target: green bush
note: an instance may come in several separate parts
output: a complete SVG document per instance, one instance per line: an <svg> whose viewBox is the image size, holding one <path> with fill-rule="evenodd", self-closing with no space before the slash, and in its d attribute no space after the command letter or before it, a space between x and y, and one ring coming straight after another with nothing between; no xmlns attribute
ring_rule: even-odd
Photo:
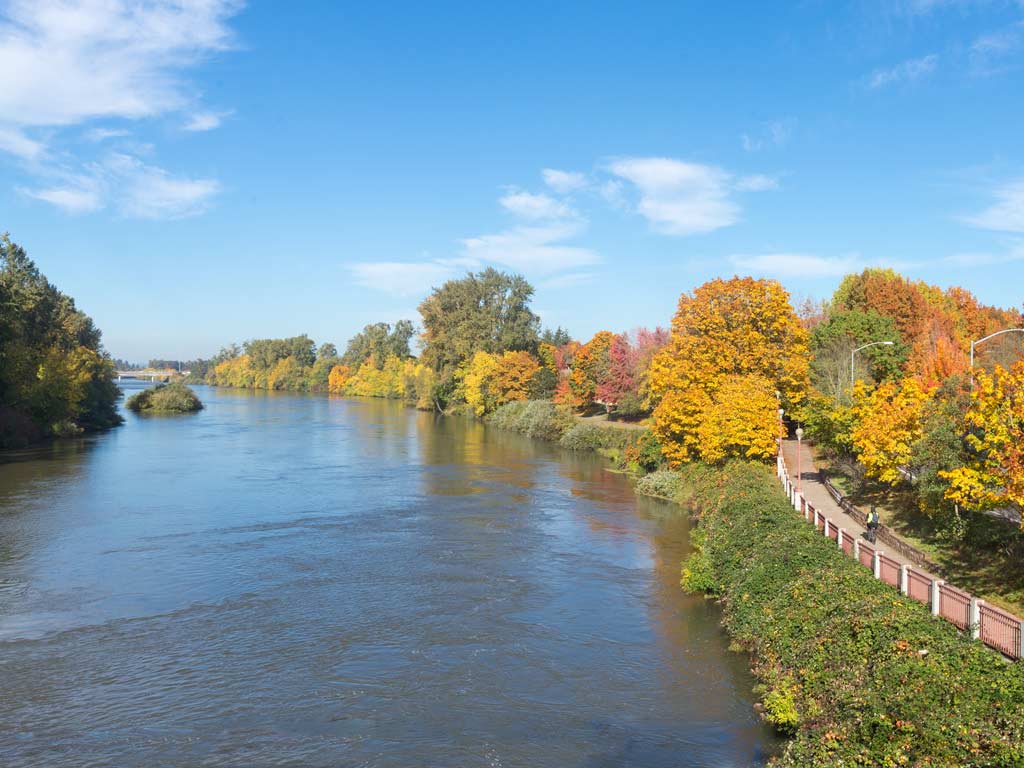
<svg viewBox="0 0 1024 768"><path fill-rule="evenodd" d="M530 401L513 401L500 407L486 418L487 423L500 428L512 430L531 437L557 442L573 424L575 420L569 409L544 400L532 400Z"/></svg>
<svg viewBox="0 0 1024 768"><path fill-rule="evenodd" d="M138 413L187 413L201 410L204 406L191 388L180 382L174 382L156 386L133 395L125 404L128 409Z"/></svg>
<svg viewBox="0 0 1024 768"><path fill-rule="evenodd" d="M632 443L633 436L630 430L583 421L579 421L568 430L560 439L560 443L563 447L573 450L587 450L598 451L603 449L621 451Z"/></svg>
<svg viewBox="0 0 1024 768"><path fill-rule="evenodd" d="M959 633L953 625L930 614L926 606L899 595L806 524L785 499L771 471L762 465L732 462L719 472L688 470L684 478L701 520L700 546L684 567L721 594L725 626L734 639L754 654L754 668L764 687L766 716L782 730L796 733L774 764L786 766L1024 766L1024 672L1021 665L1008 663L999 655Z"/></svg>

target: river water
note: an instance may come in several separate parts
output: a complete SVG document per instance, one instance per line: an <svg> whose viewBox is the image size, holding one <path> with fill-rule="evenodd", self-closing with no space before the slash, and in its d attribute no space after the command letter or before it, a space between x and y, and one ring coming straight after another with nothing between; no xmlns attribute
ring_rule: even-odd
<svg viewBox="0 0 1024 768"><path fill-rule="evenodd" d="M585 767L762 765L774 743L752 710L751 678L745 657L727 651L716 607L680 592L679 565L689 546L686 517L660 502L636 498L627 481L600 462L469 421L416 412L391 403L197 388L208 408L196 416L128 417L125 426L106 434L0 458L0 766L218 766Z"/></svg>

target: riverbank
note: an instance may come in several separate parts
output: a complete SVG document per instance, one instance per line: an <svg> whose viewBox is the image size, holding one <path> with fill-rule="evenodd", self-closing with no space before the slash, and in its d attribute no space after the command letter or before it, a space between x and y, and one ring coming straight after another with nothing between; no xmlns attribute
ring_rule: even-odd
<svg viewBox="0 0 1024 768"><path fill-rule="evenodd" d="M676 498L698 512L697 550L683 565L683 586L718 598L723 606L726 629L738 644L753 654L753 670L760 680L766 719L793 738L775 764L788 766L891 765L1008 766L1024 762L1024 676L1020 665L1011 664L965 637L918 603L898 595L846 557L795 514L766 466L736 462L719 469L695 466L686 469Z"/></svg>

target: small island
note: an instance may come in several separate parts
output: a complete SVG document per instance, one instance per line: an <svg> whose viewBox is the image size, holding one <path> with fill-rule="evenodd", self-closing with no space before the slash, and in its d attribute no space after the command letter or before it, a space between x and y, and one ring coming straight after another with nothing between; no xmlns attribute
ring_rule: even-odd
<svg viewBox="0 0 1024 768"><path fill-rule="evenodd" d="M127 408L136 413L192 413L203 409L203 404L191 388L180 382L172 382L158 385L133 395L126 403Z"/></svg>

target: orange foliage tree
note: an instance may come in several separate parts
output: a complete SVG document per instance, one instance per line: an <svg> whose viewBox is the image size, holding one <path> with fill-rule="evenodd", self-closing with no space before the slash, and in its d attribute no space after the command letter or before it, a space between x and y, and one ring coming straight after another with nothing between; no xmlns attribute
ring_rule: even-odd
<svg viewBox="0 0 1024 768"><path fill-rule="evenodd" d="M541 367L535 358L525 351L510 351L504 353L496 362L492 387L498 394L497 401L499 405L507 402L528 399L530 386L533 377Z"/></svg>
<svg viewBox="0 0 1024 768"><path fill-rule="evenodd" d="M765 380L771 393L779 392L782 404L790 411L799 412L807 393L809 362L808 335L789 302L788 294L776 280L738 278L713 280L697 288L692 295L683 293L673 320L669 343L652 361L650 380L652 397L658 402L654 412L654 429L670 462L677 464L701 456L701 423L715 406L718 391L730 377L754 377L744 385L756 394ZM727 455L745 455L750 446L767 444L764 434L746 444L729 442ZM742 386L732 381L726 394L730 399ZM766 438L771 441L778 435L774 418ZM760 419L756 422L764 428L768 423ZM773 414L778 406L777 400L770 410Z"/></svg>
<svg viewBox="0 0 1024 768"><path fill-rule="evenodd" d="M608 331L599 331L591 340L576 351L572 364L572 371L569 381L569 386L572 393L573 403L577 408L585 408L590 406L596 398L598 384L607 370L609 359L609 351L615 335Z"/></svg>

